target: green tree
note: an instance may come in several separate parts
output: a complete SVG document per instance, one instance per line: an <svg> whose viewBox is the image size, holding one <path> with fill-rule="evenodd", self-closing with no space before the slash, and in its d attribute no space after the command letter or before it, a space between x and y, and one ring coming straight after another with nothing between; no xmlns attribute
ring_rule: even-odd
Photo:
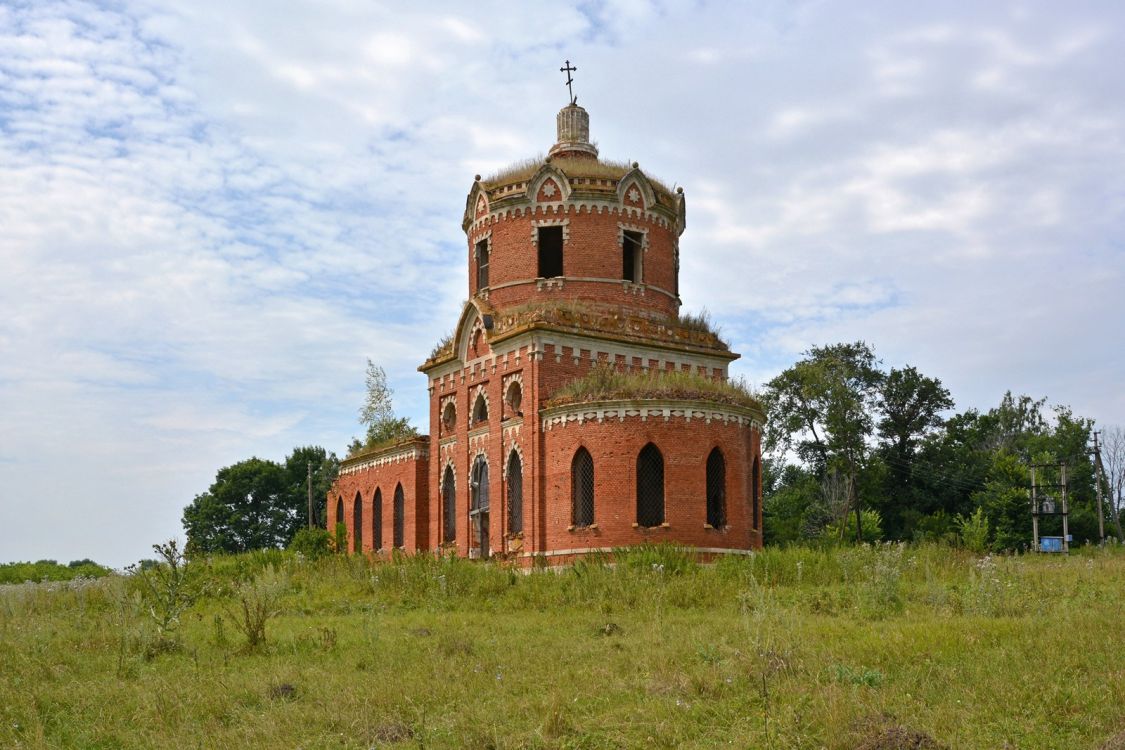
<svg viewBox="0 0 1125 750"><path fill-rule="evenodd" d="M287 495L298 505L296 523L299 528L307 526L308 467L311 463L312 473L313 525L323 529L326 524L326 506L325 499L332 484L338 476L339 461L335 454L319 446L303 446L295 448L285 460L284 467Z"/></svg>
<svg viewBox="0 0 1125 750"><path fill-rule="evenodd" d="M338 471L338 462L335 455L318 446L295 448L282 464L257 458L252 458L221 469L207 492L200 494L184 509L183 522L188 539L187 548L188 553L233 552L285 547L298 530L307 526L308 489L307 482L308 462L313 464L314 513L323 512L324 498Z"/></svg>
<svg viewBox="0 0 1125 750"><path fill-rule="evenodd" d="M767 450L783 453L791 448L822 477L833 471L845 477L848 507L855 511L857 540L862 542L861 506L858 481L870 455L868 438L872 435L879 390L885 376L878 370L875 355L864 342L810 348L801 360L765 385L764 400L768 413L766 436Z"/></svg>
<svg viewBox="0 0 1125 750"><path fill-rule="evenodd" d="M365 440L353 439L349 447L349 455L384 444L417 436L418 430L410 424L408 419L395 416L392 403L393 389L389 386L385 371L368 359L365 378L366 393L364 402L359 411L359 422L367 427Z"/></svg>
<svg viewBox="0 0 1125 750"><path fill-rule="evenodd" d="M298 509L292 506L286 507L286 481L284 469L277 463L255 457L220 469L208 491L200 495L184 510L183 522L187 536L187 550L192 553L226 552L230 553L283 546L291 538L295 528Z"/></svg>
<svg viewBox="0 0 1125 750"><path fill-rule="evenodd" d="M816 536L823 524L811 519L819 488L817 478L802 466L767 458L763 463L763 525L765 542L771 544L785 544ZM810 533L806 530L810 525L815 529Z"/></svg>
<svg viewBox="0 0 1125 750"><path fill-rule="evenodd" d="M902 369L891 369L882 384L879 395L879 410L878 433L881 440L879 455L886 465L885 478L875 503L881 514L888 538L902 538L908 530L907 522L922 513L908 513L924 503L920 501L914 479L915 458L921 441L943 425L941 414L954 406L949 392L938 379L924 376L914 367L909 366Z"/></svg>

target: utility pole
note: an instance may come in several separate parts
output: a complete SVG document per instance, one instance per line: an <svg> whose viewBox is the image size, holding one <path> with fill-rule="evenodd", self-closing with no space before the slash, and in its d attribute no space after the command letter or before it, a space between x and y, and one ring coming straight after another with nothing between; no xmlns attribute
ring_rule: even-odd
<svg viewBox="0 0 1125 750"><path fill-rule="evenodd" d="M1040 508L1037 491L1036 470L1037 466L1033 464L1030 468L1031 488L1031 498L1033 529L1033 544L1032 549L1036 552L1040 551L1039 544L1039 512Z"/></svg>
<svg viewBox="0 0 1125 750"><path fill-rule="evenodd" d="M1103 469L1101 461L1099 441L1099 431L1093 431L1093 438L1094 444L1093 448L1095 469L1095 475L1098 509L1099 531L1099 545L1104 547L1105 541L1104 516L1103 501L1103 482L1104 478Z"/></svg>
<svg viewBox="0 0 1125 750"><path fill-rule="evenodd" d="M1062 533L1063 535L1062 544L1064 555L1069 553L1068 505L1067 486L1067 463L1061 463L1061 489L1062 511Z"/></svg>
<svg viewBox="0 0 1125 750"><path fill-rule="evenodd" d="M308 510L308 528L312 529L314 526L313 510L312 491L312 461L307 461L307 472Z"/></svg>

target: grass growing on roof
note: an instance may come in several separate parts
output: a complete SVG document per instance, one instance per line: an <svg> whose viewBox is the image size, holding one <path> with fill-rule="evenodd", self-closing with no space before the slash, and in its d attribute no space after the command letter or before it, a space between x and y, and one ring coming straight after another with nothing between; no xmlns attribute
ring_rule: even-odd
<svg viewBox="0 0 1125 750"><path fill-rule="evenodd" d="M563 158L553 158L550 163L571 178L618 179L633 169L631 162L605 159ZM545 163L545 158L541 155L514 163L486 177L482 182L488 188L525 181L531 178ZM645 177L659 190L671 197L672 191L665 182L646 172Z"/></svg>
<svg viewBox="0 0 1125 750"><path fill-rule="evenodd" d="M738 406L760 409L760 403L748 386L741 379L717 380L692 372L656 370L645 372L624 372L610 366L600 365L595 367L585 376L569 382L552 393L548 402L549 406L591 401L625 399L650 399L707 400Z"/></svg>

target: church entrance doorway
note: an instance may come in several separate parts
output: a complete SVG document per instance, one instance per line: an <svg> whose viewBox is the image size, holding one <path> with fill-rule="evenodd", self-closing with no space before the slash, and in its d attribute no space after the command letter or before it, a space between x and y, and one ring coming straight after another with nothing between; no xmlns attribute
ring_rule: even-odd
<svg viewBox="0 0 1125 750"><path fill-rule="evenodd" d="M469 553L471 558L484 559L488 558L490 553L489 512L490 507L488 465L484 455L477 457L474 463L471 476L471 499L470 514L471 536Z"/></svg>

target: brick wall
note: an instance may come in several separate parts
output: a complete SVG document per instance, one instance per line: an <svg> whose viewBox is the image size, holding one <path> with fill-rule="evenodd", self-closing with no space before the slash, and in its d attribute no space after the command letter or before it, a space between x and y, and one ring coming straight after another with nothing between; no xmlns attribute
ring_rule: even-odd
<svg viewBox="0 0 1125 750"><path fill-rule="evenodd" d="M542 434L543 491L547 511L545 549L548 554L569 550L625 546L648 542L670 542L704 548L743 550L761 547L761 501L753 517L753 466L760 453L760 432L750 425L714 420L633 416L552 427ZM664 460L666 526L648 529L636 526L636 459L648 442L657 446ZM595 528L573 528L571 460L581 446L588 450L594 462ZM706 529L706 462L714 447L723 453L726 471L726 528Z"/></svg>
<svg viewBox="0 0 1125 750"><path fill-rule="evenodd" d="M393 540L393 512L396 487L402 485L404 500L404 551L411 552L428 549L430 545L429 529L430 497L428 477L429 458L418 456L399 460L389 459L386 463L342 474L333 485L328 500L328 528L331 532L340 519L347 527L348 551L353 551L355 537L354 506L357 493L361 501L361 535L362 549L366 552L374 551L374 502L376 490L380 490L382 499L382 549L389 554ZM340 499L343 504L343 518L337 518L337 506Z"/></svg>

